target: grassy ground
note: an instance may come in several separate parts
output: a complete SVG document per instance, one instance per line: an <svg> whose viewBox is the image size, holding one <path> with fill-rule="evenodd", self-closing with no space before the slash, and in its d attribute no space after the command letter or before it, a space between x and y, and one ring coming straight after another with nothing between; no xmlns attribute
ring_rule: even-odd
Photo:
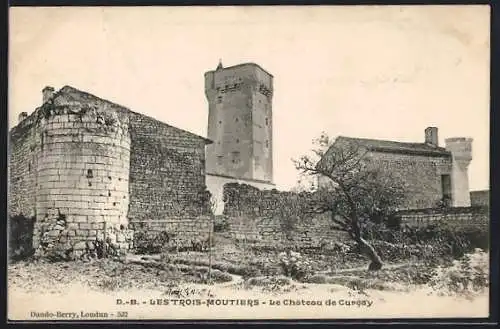
<svg viewBox="0 0 500 329"><path fill-rule="evenodd" d="M443 296L428 285L438 270L417 261L398 261L386 264L383 270L375 272L366 272L367 260L355 254L336 256L311 253L302 255L311 267L312 273L299 282L283 275L283 270L279 263L279 251L263 251L236 244L218 235L211 263L207 252L185 252L160 255L130 255L122 260L104 259L85 262L50 263L42 261L24 261L8 264L9 314L21 318L27 318L32 310L45 310L48 306L62 310L107 310L116 317L116 299L132 298L141 301L141 306L127 309L129 318L219 318L227 316L231 318L266 317L278 318L303 317L311 318L346 317L370 317L447 316L486 316L488 311L488 291L483 291L470 298L458 294ZM160 308L153 301L159 299L164 301L172 298L191 300L208 298L257 300L260 306L219 307L189 308L172 306ZM271 299L283 302L289 300L322 301L324 305L306 306L268 307ZM339 302L352 301L352 306L327 307L326 300ZM448 277L464 279L463 273L454 274L437 281L445 282ZM212 264L211 281L208 285L208 264Z"/></svg>

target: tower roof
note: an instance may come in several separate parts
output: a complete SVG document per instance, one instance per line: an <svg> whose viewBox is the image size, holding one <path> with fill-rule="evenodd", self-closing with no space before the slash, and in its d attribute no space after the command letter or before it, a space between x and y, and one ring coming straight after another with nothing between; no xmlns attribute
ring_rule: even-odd
<svg viewBox="0 0 500 329"><path fill-rule="evenodd" d="M223 67L221 59L219 59L219 62L217 67L216 70L220 70L224 68Z"/></svg>

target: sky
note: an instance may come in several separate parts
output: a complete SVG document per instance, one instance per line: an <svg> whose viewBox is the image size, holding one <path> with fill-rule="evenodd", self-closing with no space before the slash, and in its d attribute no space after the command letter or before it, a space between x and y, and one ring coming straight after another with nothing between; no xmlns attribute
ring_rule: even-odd
<svg viewBox="0 0 500 329"><path fill-rule="evenodd" d="M215 69L220 58L226 67L246 62L256 62L274 76L273 116L274 181L279 189L286 190L296 185L298 176L291 160L308 153L312 146L311 142L324 131L332 137L339 135L423 143L425 127L438 126L440 146L447 137L473 137L473 159L469 168L470 190L489 189L489 112L490 14L488 6L424 6L204 7L63 7L10 7L9 35L9 126L15 125L20 111L31 112L41 104L43 87L49 85L58 89L69 85L199 135L206 136L208 107L204 92L204 72Z"/></svg>

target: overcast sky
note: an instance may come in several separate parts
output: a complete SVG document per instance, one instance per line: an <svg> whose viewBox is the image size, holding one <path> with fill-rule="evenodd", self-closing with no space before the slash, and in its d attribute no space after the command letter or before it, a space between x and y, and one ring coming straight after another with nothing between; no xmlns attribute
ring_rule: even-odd
<svg viewBox="0 0 500 329"><path fill-rule="evenodd" d="M473 158L469 173L471 190L488 189L489 182L489 6L424 6L390 7L386 6L302 7L196 7L10 8L10 75L9 124L14 125L21 111L30 113L41 103L43 86L50 85L59 88L69 85L123 105L178 127L206 136L208 107L204 93L204 72L215 69L220 57L226 66L247 62L255 62L274 75L273 117L274 121L274 181L280 189L287 189L296 183L298 177L291 161L311 149L311 140L324 131L333 136L341 135L415 142L422 142L426 126L438 126L441 145L447 137L473 137Z"/></svg>

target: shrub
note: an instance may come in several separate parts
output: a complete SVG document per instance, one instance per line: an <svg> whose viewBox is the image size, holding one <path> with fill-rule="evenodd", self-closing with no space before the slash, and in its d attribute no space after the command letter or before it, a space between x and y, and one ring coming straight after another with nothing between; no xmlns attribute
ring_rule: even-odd
<svg viewBox="0 0 500 329"><path fill-rule="evenodd" d="M229 282L230 282L234 279L233 278L229 273L221 271L216 269L212 269L211 273L211 277L212 281L220 283Z"/></svg>
<svg viewBox="0 0 500 329"><path fill-rule="evenodd" d="M34 254L33 243L33 238L35 218L33 217L26 217L22 215L18 215L10 217L9 234L9 258L13 260L19 260L24 259L33 255Z"/></svg>
<svg viewBox="0 0 500 329"><path fill-rule="evenodd" d="M229 222L227 217L225 216L215 216L214 225L214 232L226 232L230 230L230 222Z"/></svg>
<svg viewBox="0 0 500 329"><path fill-rule="evenodd" d="M293 279L300 281L312 273L312 266L307 260L303 259L300 253L292 252L287 253L283 252L279 254L280 264L283 270L285 276L291 277Z"/></svg>
<svg viewBox="0 0 500 329"><path fill-rule="evenodd" d="M484 227L478 227L470 225L453 227L444 223L439 223L434 225L429 225L425 227L413 228L405 227L402 232L404 240L408 240L413 243L427 243L442 246L441 252L446 255L450 255L457 259L462 257L467 253L472 252L477 248L484 250L488 250L489 246L489 236L488 229Z"/></svg>
<svg viewBox="0 0 500 329"><path fill-rule="evenodd" d="M481 250L477 248L474 253L465 255L460 259L454 261L452 266L444 268L440 266L437 270L435 275L431 280L429 284L435 291L442 295L459 295L467 297L472 297L477 294L483 293L489 286L489 255Z"/></svg>
<svg viewBox="0 0 500 329"><path fill-rule="evenodd" d="M167 248L170 241L174 235L169 233L165 231L156 232L146 231L139 231L134 233L134 245L137 252L143 254L153 254L160 253L166 248Z"/></svg>
<svg viewBox="0 0 500 329"><path fill-rule="evenodd" d="M252 277L246 281L247 285L256 286L262 286L275 285L280 286L289 285L290 283L290 279L285 277Z"/></svg>

